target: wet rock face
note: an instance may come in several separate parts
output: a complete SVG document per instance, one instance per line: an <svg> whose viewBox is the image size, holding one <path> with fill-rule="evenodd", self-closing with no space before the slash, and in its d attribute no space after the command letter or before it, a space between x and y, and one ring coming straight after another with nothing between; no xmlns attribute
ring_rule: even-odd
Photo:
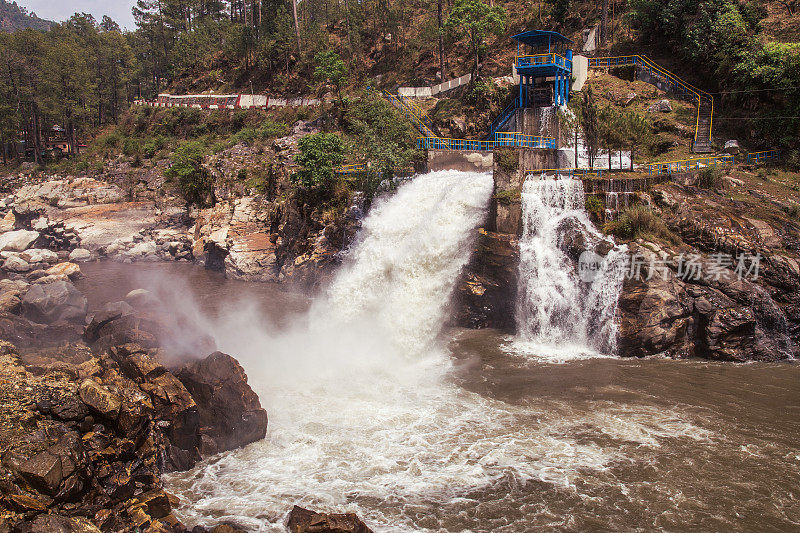
<svg viewBox="0 0 800 533"><path fill-rule="evenodd" d="M298 506L294 506L289 515L287 522L287 529L292 533L372 533L372 530L356 515L352 513L341 514L327 513L318 513Z"/></svg>
<svg viewBox="0 0 800 533"><path fill-rule="evenodd" d="M645 267L642 278L626 280L619 303L620 317L620 356L638 356L663 354L678 358L693 357L727 361L775 361L788 358L792 355L792 345L785 317L766 290L751 282L728 274L717 280L685 280L672 277L665 280L659 273L646 280L649 271ZM654 253L632 244L633 251L649 258Z"/></svg>
<svg viewBox="0 0 800 533"><path fill-rule="evenodd" d="M513 332L515 325L514 321L518 271L519 251L516 237L509 234L496 233L480 230L476 249L456 286L456 292L454 296L454 310L450 322L457 326L476 328L491 327Z"/></svg>
<svg viewBox="0 0 800 533"><path fill-rule="evenodd" d="M5 480L0 511L9 510L5 516L25 520L16 525L18 531L130 531L152 527L157 531L172 531L179 523L171 513L172 504L161 486L159 475L164 471L191 468L200 457L199 417L196 403L180 382L156 361L157 353L132 345L117 347L97 357L79 346L17 356L9 345L3 344L8 353L0 357L0 417L4 418L0 436L0 448L9 460L0 464L0 474Z"/></svg>
<svg viewBox="0 0 800 533"><path fill-rule="evenodd" d="M200 417L203 454L212 454L237 448L265 438L268 420L266 411L262 408L258 397L248 384L245 372L236 360L227 354L216 352L204 359L190 363L182 368L177 375L181 382L191 394L198 406Z"/></svg>
<svg viewBox="0 0 800 533"><path fill-rule="evenodd" d="M105 353L94 354L83 345L69 345L18 355L13 345L0 341L0 468L2 491L0 513L16 531L186 531L171 512L176 500L164 491L159 478L163 472L191 469L201 457L201 452L214 453L246 444L265 436L267 417L240 366L232 357L218 352L186 366L181 373L191 391L160 362L163 353L131 344L110 347ZM239 531L225 525L210 531Z"/></svg>

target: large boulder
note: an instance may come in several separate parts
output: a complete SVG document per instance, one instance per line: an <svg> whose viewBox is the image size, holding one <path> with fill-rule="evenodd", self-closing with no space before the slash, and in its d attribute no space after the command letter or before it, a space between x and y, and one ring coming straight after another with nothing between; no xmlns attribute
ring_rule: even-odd
<svg viewBox="0 0 800 533"><path fill-rule="evenodd" d="M39 232L21 229L22 230L11 231L0 235L0 251L15 251L20 252L29 248L39 237Z"/></svg>
<svg viewBox="0 0 800 533"><path fill-rule="evenodd" d="M731 140L726 140L723 151L728 154L734 155L740 153L741 149L738 140L733 139Z"/></svg>
<svg viewBox="0 0 800 533"><path fill-rule="evenodd" d="M83 322L87 311L87 300L69 281L57 281L50 283L33 285L24 296L23 301L24 315L34 321L48 324L60 321Z"/></svg>
<svg viewBox="0 0 800 533"><path fill-rule="evenodd" d="M73 280L82 277L82 273L78 264L70 262L64 262L53 265L44 272L48 276L64 276Z"/></svg>
<svg viewBox="0 0 800 533"><path fill-rule="evenodd" d="M666 113L672 111L672 107L670 101L667 99L662 99L648 107L647 111L652 113L659 112Z"/></svg>
<svg viewBox="0 0 800 533"><path fill-rule="evenodd" d="M247 376L237 361L229 355L219 352L215 352L204 359L187 364L178 372L177 376L191 394L197 404L200 415L202 440L202 453L207 454L234 449L265 438L268 420L266 411L262 408L258 396L247 383Z"/></svg>
<svg viewBox="0 0 800 533"><path fill-rule="evenodd" d="M620 353L625 356L667 355L678 358L695 357L728 361L775 361L792 357L791 343L786 331L785 318L767 291L750 281L738 278L729 270L718 279L680 277L670 268L664 273L650 271L648 263L660 260L654 253L635 244L631 244L631 251L640 255L644 260L642 275L625 280L619 302L620 329L619 344ZM704 272L709 271L709 263L702 261L701 265Z"/></svg>
<svg viewBox="0 0 800 533"><path fill-rule="evenodd" d="M31 270L30 264L19 256L15 255L10 255L5 261L3 265L3 269L9 272L20 273L27 272Z"/></svg>
<svg viewBox="0 0 800 533"><path fill-rule="evenodd" d="M53 445L19 465L18 470L21 476L37 490L44 494L61 499L66 499L82 489L82 479L85 473L84 468L88 460L78 432L69 432L64 435Z"/></svg>
<svg viewBox="0 0 800 533"><path fill-rule="evenodd" d="M79 392L81 400L94 411L105 418L112 420L116 420L120 413L122 403L122 399L119 393L104 386L91 379L87 379L80 385Z"/></svg>
<svg viewBox="0 0 800 533"><path fill-rule="evenodd" d="M358 516L353 513L338 514L330 513L318 513L295 505L289 514L286 526L291 533L372 533L372 531Z"/></svg>
<svg viewBox="0 0 800 533"><path fill-rule="evenodd" d="M58 262L58 255L57 253L47 249L35 248L37 249L30 249L26 250L20 254L20 257L29 263L47 263L54 264Z"/></svg>
<svg viewBox="0 0 800 533"><path fill-rule="evenodd" d="M76 248L70 252L69 257L69 262L80 262L87 261L91 259L91 253L89 250L81 248Z"/></svg>

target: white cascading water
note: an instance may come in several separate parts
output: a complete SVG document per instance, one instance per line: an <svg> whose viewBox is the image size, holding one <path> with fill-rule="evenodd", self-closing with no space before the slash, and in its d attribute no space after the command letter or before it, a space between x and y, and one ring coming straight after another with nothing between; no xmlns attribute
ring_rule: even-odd
<svg viewBox="0 0 800 533"><path fill-rule="evenodd" d="M188 526L233 522L250 531L285 532L285 517L294 504L325 512L355 512L377 532L497 530L491 523L511 531L526 530L526 520L513 496L524 486L541 482L573 495L578 477L606 472L610 465L628 460L617 439L607 446L585 437L587 422L600 434L655 447L660 437L693 430L686 424L675 424L675 414L660 408L634 414L604 403L594 407L590 419L557 399L523 402L507 402L461 388L453 378L454 366L441 331L447 312L447 304L460 271L470 256L475 228L484 220L493 186L491 175L447 171L423 175L401 186L396 194L374 205L365 221L358 241L352 248L326 296L315 302L307 316L289 330L275 330L252 308L239 301L223 312L224 322L208 324L220 349L238 357L269 416L267 438L244 448L207 459L190 471L166 475L167 489L182 500L176 514Z"/></svg>
<svg viewBox="0 0 800 533"><path fill-rule="evenodd" d="M518 332L515 348L553 361L585 356L614 353L616 335L615 314L624 276L626 247L612 247L593 281L587 282L581 280L574 261L559 247L568 231L579 231L587 235L587 242L608 241L592 224L583 208L585 199L582 180L538 178L532 176L525 181L522 194L523 234L520 243L519 281L516 317Z"/></svg>

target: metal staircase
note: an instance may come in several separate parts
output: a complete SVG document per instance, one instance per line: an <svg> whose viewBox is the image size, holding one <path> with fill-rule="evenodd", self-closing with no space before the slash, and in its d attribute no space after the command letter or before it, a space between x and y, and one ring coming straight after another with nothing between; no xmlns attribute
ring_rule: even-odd
<svg viewBox="0 0 800 533"><path fill-rule="evenodd" d="M640 55L633 55L629 56L622 56L589 58L589 68L609 68L627 66L635 66L646 74L646 81L663 90L668 90L674 93L680 98L686 99L697 104L697 109L695 135L692 148L695 153L706 153L714 151L711 146L712 136L714 101L712 95L686 82L671 72L664 69L646 56Z"/></svg>
<svg viewBox="0 0 800 533"><path fill-rule="evenodd" d="M489 133L484 138L484 140L491 140L495 134L505 125L520 105L520 101L519 97L515 97L514 101L502 111L499 115L493 122L490 127Z"/></svg>

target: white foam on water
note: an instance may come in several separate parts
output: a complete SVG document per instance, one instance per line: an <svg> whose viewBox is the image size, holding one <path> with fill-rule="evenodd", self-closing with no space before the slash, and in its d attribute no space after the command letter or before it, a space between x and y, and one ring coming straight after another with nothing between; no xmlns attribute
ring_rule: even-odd
<svg viewBox="0 0 800 533"><path fill-rule="evenodd" d="M315 303L307 317L288 331L271 331L249 307L228 311L226 322L211 324L220 348L239 358L270 417L266 440L206 460L190 471L166 475L167 489L182 498L177 515L189 526L233 521L255 531L283 531L286 514L296 504L321 511L357 513L377 531L436 530L434 515L444 507L475 497L475 491L491 491L512 479L516 486L536 480L575 492L578 478L625 459L618 448L587 440L584 414L550 402L515 405L467 391L450 380L451 358L438 340L447 312L447 303L460 271L469 258L476 227L484 220L493 186L491 175L437 171L402 185L395 195L375 205L364 222L363 229L326 296ZM650 440L652 432L635 430L636 424L653 423L643 419L624 430L626 438ZM604 427L614 422L609 418L598 418Z"/></svg>

